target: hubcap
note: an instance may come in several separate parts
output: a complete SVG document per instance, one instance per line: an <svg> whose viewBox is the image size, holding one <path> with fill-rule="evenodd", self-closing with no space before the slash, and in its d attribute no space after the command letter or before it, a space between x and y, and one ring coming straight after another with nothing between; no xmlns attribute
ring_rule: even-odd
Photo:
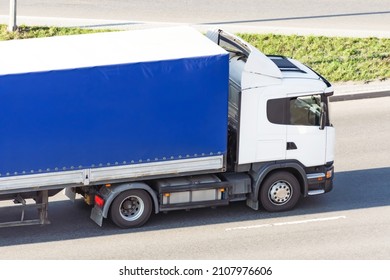
<svg viewBox="0 0 390 280"><path fill-rule="evenodd" d="M276 205L281 205L285 204L291 199L293 191L291 186L288 182L284 181L278 181L273 184L269 190L269 197L271 202Z"/></svg>
<svg viewBox="0 0 390 280"><path fill-rule="evenodd" d="M119 211L122 218L128 221L134 221L138 219L142 214L144 210L144 203L142 199L137 196L129 196L124 199L121 203L119 207Z"/></svg>

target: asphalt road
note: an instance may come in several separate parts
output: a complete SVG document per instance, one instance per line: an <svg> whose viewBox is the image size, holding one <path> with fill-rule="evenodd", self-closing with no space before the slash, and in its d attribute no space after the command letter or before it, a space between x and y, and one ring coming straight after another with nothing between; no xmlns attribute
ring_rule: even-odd
<svg viewBox="0 0 390 280"><path fill-rule="evenodd" d="M115 27L137 28L146 22L162 24L185 23L203 26L216 25L232 32L240 31L294 33L311 33L327 35L335 33L348 36L384 36L390 37L390 2L386 0L372 0L368 1L358 0L294 0L216 0L211 1L203 0L152 0L99 0L18 0L18 13L21 17L19 22L35 22L30 18L34 16L36 24L63 25L87 24L98 25L111 25ZM5 17L9 12L9 1L0 1L0 21L6 21ZM73 21L68 18L110 20L110 22L94 21ZM52 20L41 20L47 17Z"/></svg>
<svg viewBox="0 0 390 280"><path fill-rule="evenodd" d="M58 194L50 205L51 225L0 229L0 259L142 259L146 260L163 259L256 259L343 260L367 260L390 259L390 146L388 142L390 135L390 97L338 102L331 103L332 121L337 129L335 190L325 195L302 199L295 210L284 213L268 213L250 210L242 202L214 209L202 209L154 215L146 225L139 229L121 230L106 221L101 229L89 219L90 210L82 201L70 202ZM2 209L0 216L15 214L13 208L6 210Z"/></svg>

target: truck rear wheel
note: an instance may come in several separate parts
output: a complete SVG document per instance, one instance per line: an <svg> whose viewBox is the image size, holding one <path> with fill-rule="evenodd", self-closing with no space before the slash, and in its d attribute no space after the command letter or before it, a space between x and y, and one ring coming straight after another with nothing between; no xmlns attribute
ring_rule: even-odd
<svg viewBox="0 0 390 280"><path fill-rule="evenodd" d="M262 205L265 210L271 212L286 211L292 209L297 203L300 197L300 186L298 181L296 177L292 174L288 172L284 171L280 171L272 174L262 183L259 196Z"/></svg>
<svg viewBox="0 0 390 280"><path fill-rule="evenodd" d="M151 199L149 195L146 191L142 190L129 190L123 192L116 197L113 202L110 208L110 217L113 222L118 226L122 228L126 228L137 227L141 226L146 223L150 216L152 211L152 203Z"/></svg>

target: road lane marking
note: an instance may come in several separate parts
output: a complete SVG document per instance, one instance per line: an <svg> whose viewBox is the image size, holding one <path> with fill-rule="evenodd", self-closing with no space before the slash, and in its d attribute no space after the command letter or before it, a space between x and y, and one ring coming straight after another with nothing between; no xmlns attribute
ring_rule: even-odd
<svg viewBox="0 0 390 280"><path fill-rule="evenodd" d="M259 225L245 226L241 227L227 228L226 227L225 231L237 230L241 230L252 229L266 227L270 227L273 225L271 224L261 224Z"/></svg>
<svg viewBox="0 0 390 280"><path fill-rule="evenodd" d="M305 224L310 223L321 222L337 220L342 219L346 219L346 216L336 216L332 217L329 217L313 219L302 220L286 222L282 222L265 224L254 225L237 227L227 228L226 227L225 231L244 230L261 228L277 226L295 225L300 224Z"/></svg>

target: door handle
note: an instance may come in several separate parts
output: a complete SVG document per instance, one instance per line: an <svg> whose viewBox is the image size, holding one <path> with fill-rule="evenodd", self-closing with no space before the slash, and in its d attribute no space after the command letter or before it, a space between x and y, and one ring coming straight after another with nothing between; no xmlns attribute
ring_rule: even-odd
<svg viewBox="0 0 390 280"><path fill-rule="evenodd" d="M295 143L293 142L287 142L287 150L294 150L298 149Z"/></svg>

